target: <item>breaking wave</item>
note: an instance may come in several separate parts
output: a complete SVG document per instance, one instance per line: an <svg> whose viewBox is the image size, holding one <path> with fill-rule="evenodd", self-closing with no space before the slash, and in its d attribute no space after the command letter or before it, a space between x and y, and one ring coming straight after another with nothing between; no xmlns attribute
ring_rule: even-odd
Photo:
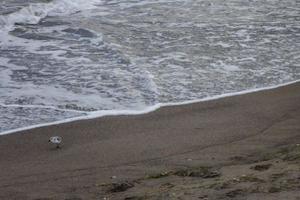
<svg viewBox="0 0 300 200"><path fill-rule="evenodd" d="M99 0L53 0L51 1L49 0L44 3L32 3L14 12L4 15L0 15L0 30L5 30L7 31L12 30L15 24L35 24L39 23L39 21L47 16L58 15L66 15L77 12L82 10L86 10L96 8L95 5L102 2Z"/></svg>

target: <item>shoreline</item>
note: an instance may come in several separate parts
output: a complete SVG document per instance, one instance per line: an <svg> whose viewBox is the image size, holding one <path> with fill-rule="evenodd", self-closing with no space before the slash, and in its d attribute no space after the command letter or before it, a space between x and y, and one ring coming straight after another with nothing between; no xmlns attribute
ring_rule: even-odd
<svg viewBox="0 0 300 200"><path fill-rule="evenodd" d="M88 114L86 116L82 116L51 122L28 126L27 127L19 128L14 129L0 132L0 137L3 135L11 134L25 131L37 128L45 127L54 125L58 125L78 121L87 120L105 117L116 116L144 115L155 111L163 107L178 106L197 103L221 99L224 98L236 96L253 93L268 90L270 90L290 85L295 84L300 82L299 80L292 81L272 86L251 89L235 92L212 96L213 97L207 97L200 99L193 100L189 100L177 103L159 103L148 107L143 110L139 111L129 110L115 110L99 111L89 112L84 112ZM55 108L50 108L53 106L45 106L51 109L57 110ZM62 110L64 109L57 109Z"/></svg>
<svg viewBox="0 0 300 200"><path fill-rule="evenodd" d="M164 107L144 115L111 116L31 129L14 134L2 135L0 139L0 199L43 200L98 199L122 200L167 199L263 199L297 199L300 195L299 187L300 165L300 81L293 84L273 89L197 103L175 106ZM49 137L57 134L63 138L63 143L61 149L57 149L48 143Z"/></svg>

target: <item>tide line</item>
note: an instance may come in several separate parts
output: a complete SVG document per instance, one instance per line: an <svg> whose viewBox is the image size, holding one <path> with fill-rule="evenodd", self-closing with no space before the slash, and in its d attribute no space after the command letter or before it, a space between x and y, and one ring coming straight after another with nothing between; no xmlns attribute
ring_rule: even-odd
<svg viewBox="0 0 300 200"><path fill-rule="evenodd" d="M172 106L176 106L189 104L203 102L220 99L233 96L237 96L250 93L274 89L285 86L293 84L300 82L300 79L297 80L273 86L270 86L261 88L257 88L230 93L223 94L205 98L181 102L161 103L155 104L157 105L150 106L142 110L107 110L95 111L87 113L89 115L76 117L74 118L70 118L63 120L47 123L34 125L26 127L5 131L0 133L0 135L4 135L31 129L43 127L52 125L56 125L71 122L82 120L92 119L107 116L112 116L133 115L137 115L146 114L154 111L162 107Z"/></svg>

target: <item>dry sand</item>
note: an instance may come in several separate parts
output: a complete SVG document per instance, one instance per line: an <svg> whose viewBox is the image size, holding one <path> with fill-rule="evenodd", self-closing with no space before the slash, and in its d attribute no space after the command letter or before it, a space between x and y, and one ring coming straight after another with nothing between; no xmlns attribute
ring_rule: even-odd
<svg viewBox="0 0 300 200"><path fill-rule="evenodd" d="M71 200L88 199L247 199L300 199L300 149L299 145L300 141L300 83L269 90L204 102L180 106L166 107L145 115L107 117L33 129L0 137L0 199L6 200L15 199L25 200L30 199L67 199ZM49 136L58 135L63 137L63 144L61 149L57 149L48 143Z"/></svg>

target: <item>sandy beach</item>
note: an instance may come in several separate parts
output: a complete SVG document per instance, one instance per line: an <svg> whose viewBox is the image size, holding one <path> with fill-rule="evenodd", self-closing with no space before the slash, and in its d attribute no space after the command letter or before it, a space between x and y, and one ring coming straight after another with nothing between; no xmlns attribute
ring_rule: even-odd
<svg viewBox="0 0 300 200"><path fill-rule="evenodd" d="M148 114L132 116L118 116L79 121L58 125L33 129L8 135L0 136L0 199L6 200L15 199L25 200L30 199L38 200L63 199L67 200L104 199L263 199L300 199L300 82L291 85L269 90L187 105L164 107ZM55 135L62 136L63 140L62 149L57 149L48 143L49 137Z"/></svg>

